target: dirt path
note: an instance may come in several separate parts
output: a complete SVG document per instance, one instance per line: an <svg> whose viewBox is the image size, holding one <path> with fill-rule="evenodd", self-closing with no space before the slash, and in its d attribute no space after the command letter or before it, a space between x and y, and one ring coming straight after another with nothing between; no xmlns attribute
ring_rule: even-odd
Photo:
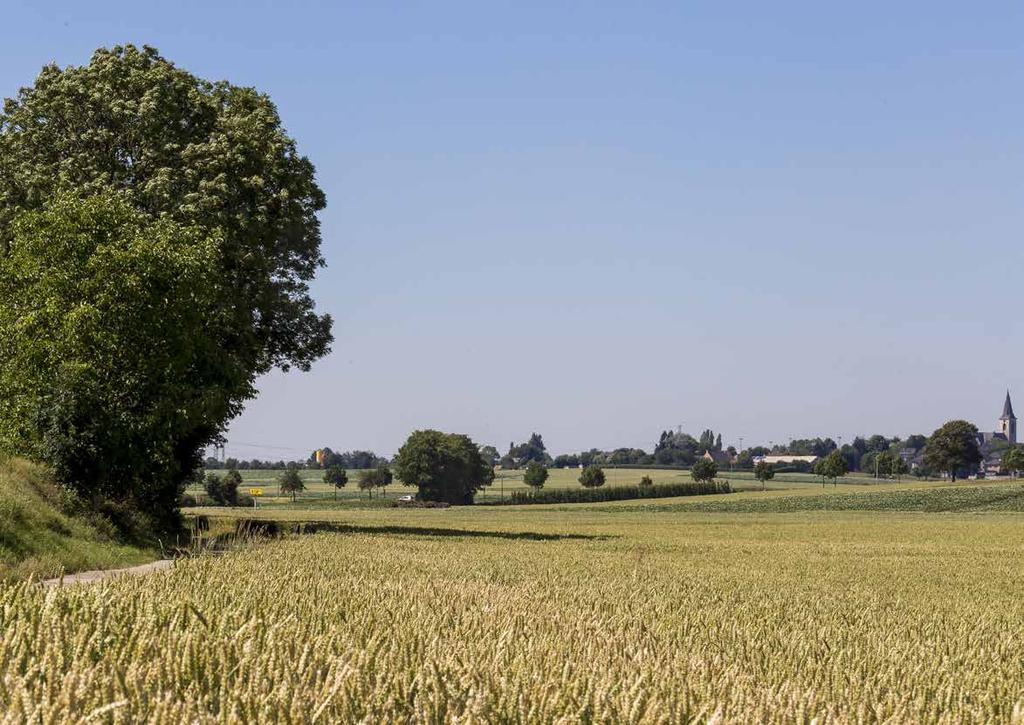
<svg viewBox="0 0 1024 725"><path fill-rule="evenodd" d="M134 576L143 575L167 569L173 565L173 560L165 559L131 567L117 569L85 571L67 575L61 578L54 578L41 581L43 587L65 586L73 584L90 584L104 579L122 576Z"/></svg>

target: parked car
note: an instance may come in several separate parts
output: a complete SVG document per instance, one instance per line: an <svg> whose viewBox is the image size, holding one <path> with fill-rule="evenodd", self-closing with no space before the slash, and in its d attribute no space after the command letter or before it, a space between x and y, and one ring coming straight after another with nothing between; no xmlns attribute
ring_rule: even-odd
<svg viewBox="0 0 1024 725"><path fill-rule="evenodd" d="M398 498L398 503L410 503L415 501L415 496L410 494L402 496Z"/></svg>

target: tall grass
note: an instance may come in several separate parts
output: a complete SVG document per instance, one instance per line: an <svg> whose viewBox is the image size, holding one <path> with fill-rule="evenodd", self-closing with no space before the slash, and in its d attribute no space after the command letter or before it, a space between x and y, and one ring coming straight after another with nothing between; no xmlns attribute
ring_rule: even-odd
<svg viewBox="0 0 1024 725"><path fill-rule="evenodd" d="M390 522L444 522L449 529L392 526L380 533L320 534L177 563L173 571L47 592L29 584L0 585L0 716L6 722L407 722L422 723L551 722L678 723L697 722L1019 722L1024 711L1022 552L1017 518L837 515L780 527L777 517L695 518L692 514L627 517L592 512L570 522L543 510L486 512L501 530L458 533L473 511L404 511Z"/></svg>

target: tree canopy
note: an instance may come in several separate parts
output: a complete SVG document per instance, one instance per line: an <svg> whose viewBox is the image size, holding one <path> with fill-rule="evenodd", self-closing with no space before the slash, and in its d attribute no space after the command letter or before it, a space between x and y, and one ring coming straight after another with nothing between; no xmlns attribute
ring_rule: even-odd
<svg viewBox="0 0 1024 725"><path fill-rule="evenodd" d="M477 491L493 482L494 472L492 465L482 457L478 446L466 435L445 433L435 430L420 430L412 433L399 451L394 462L395 473L404 484L417 487L419 500L444 502L455 504L471 504Z"/></svg>
<svg viewBox="0 0 1024 725"><path fill-rule="evenodd" d="M542 436L537 433L532 433L528 441L521 444L510 443L509 452L503 460L512 465L505 467L521 467L533 462L545 464L550 461Z"/></svg>
<svg viewBox="0 0 1024 725"><path fill-rule="evenodd" d="M25 376L12 409L3 410L0 449L23 452L53 464L63 482L106 498L128 487L142 508L171 525L176 491L199 464L199 456L254 393L254 378L276 367L306 369L329 350L331 319L316 313L307 285L323 262L318 213L326 203L310 162L298 153L269 98L255 89L202 80L173 65L153 48L128 46L97 50L86 66L44 66L36 81L5 102L0 118L0 263L3 267L5 313L0 336L23 353L5 372ZM59 352L71 355L52 371L37 363L54 358ZM47 387L37 406L25 393ZM99 227L81 226L90 216L99 219ZM30 302L35 294L49 300L46 305ZM120 399L110 394L120 384Z"/></svg>
<svg viewBox="0 0 1024 725"><path fill-rule="evenodd" d="M756 479L762 483L762 490L766 489L766 482L774 478L775 470L773 466L763 460L757 462L754 468L754 475Z"/></svg>
<svg viewBox="0 0 1024 725"><path fill-rule="evenodd" d="M596 488L604 485L605 481L605 475L603 470L599 467L595 465L590 465L583 469L579 477L579 483L583 486L589 488Z"/></svg>
<svg viewBox="0 0 1024 725"><path fill-rule="evenodd" d="M695 481L700 482L710 481L714 479L718 472L717 464L714 461L702 458L695 462L691 468L691 476Z"/></svg>
<svg viewBox="0 0 1024 725"><path fill-rule="evenodd" d="M533 462L528 465L524 474L524 482L528 485L536 489L542 488L548 477L548 471L546 467L539 463Z"/></svg>
<svg viewBox="0 0 1024 725"><path fill-rule="evenodd" d="M925 465L937 471L949 474L954 482L958 475L967 473L981 462L982 457L978 444L978 429L972 424L963 420L953 420L946 423L932 434L925 448L924 459Z"/></svg>
<svg viewBox="0 0 1024 725"><path fill-rule="evenodd" d="M240 408L240 402L220 393L226 388L250 390L248 382L220 353L219 344L224 319L216 314L218 242L198 228L186 228L166 219L155 220L133 209L122 194L109 192L83 200L62 195L42 209L22 214L13 223L6 253L0 254L0 391L0 451L48 462L60 480L90 501L134 508L149 514L155 529L175 529L177 522L174 510L181 485L198 466L200 450Z"/></svg>
<svg viewBox="0 0 1024 725"><path fill-rule="evenodd" d="M834 450L825 457L819 460L814 467L814 473L822 477L824 486L824 479L830 479L835 486L838 478L844 476L850 470L848 461L840 450Z"/></svg>
<svg viewBox="0 0 1024 725"><path fill-rule="evenodd" d="M359 473L358 485L361 490L367 490L370 497L372 498L372 490L376 488L385 488L393 482L393 475L389 467L382 463L375 468L363 470Z"/></svg>
<svg viewBox="0 0 1024 725"><path fill-rule="evenodd" d="M291 495L294 503L297 492L305 490L305 485L300 475L296 469L287 469L279 475L278 480L279 490L282 495Z"/></svg>

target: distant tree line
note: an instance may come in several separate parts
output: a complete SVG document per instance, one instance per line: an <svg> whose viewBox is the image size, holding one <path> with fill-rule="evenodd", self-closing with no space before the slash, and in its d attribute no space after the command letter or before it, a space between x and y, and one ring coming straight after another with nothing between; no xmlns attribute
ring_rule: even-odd
<svg viewBox="0 0 1024 725"><path fill-rule="evenodd" d="M276 470L303 469L307 467L306 461L288 461L280 460L276 461L255 459L248 460L233 458L228 458L222 461L214 457L207 457L204 462L204 469L209 470Z"/></svg>
<svg viewBox="0 0 1024 725"><path fill-rule="evenodd" d="M322 461L317 463L317 451L313 451L307 459L306 464L309 468L324 469L334 467L342 467L348 469L371 469L390 464L388 459L377 455L371 451L357 450L345 452L336 452L327 446L319 449L322 453Z"/></svg>

